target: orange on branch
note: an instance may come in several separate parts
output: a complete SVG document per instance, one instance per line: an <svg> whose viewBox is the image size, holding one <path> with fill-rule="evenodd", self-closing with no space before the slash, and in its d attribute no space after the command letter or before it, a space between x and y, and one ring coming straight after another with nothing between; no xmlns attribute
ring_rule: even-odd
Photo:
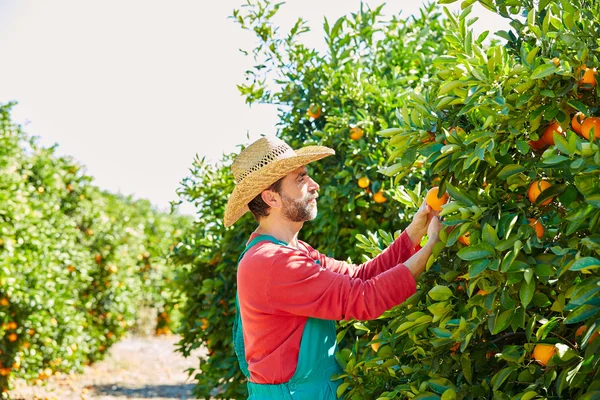
<svg viewBox="0 0 600 400"><path fill-rule="evenodd" d="M594 136L596 139L600 138L600 118L596 117L587 117L581 125L581 134L584 138L589 139L591 135L593 129Z"/></svg>
<svg viewBox="0 0 600 400"><path fill-rule="evenodd" d="M585 119L586 117L584 113L582 112L577 112L573 117L571 122L572 130L578 134L581 134L582 130L582 126L581 125Z"/></svg>
<svg viewBox="0 0 600 400"><path fill-rule="evenodd" d="M585 70L579 82L579 85L588 85L592 87L596 86L596 76L598 73L596 69L597 68L585 68Z"/></svg>
<svg viewBox="0 0 600 400"><path fill-rule="evenodd" d="M556 347L552 344L537 344L534 349L533 353L533 357L537 362L543 366L547 365L549 361L556 352Z"/></svg>
<svg viewBox="0 0 600 400"><path fill-rule="evenodd" d="M467 232L466 233L460 236L458 240L465 245L468 246L470 245L470 234L471 233Z"/></svg>
<svg viewBox="0 0 600 400"><path fill-rule="evenodd" d="M561 126L558 122L555 121L549 125L545 130L542 136L543 141L549 145L554 145L555 143L553 134L556 132L558 134L564 136L564 131Z"/></svg>
<svg viewBox="0 0 600 400"><path fill-rule="evenodd" d="M541 193L552 186L552 184L544 180L537 180L532 182L528 190L528 195L530 202L534 203ZM552 200L552 198L548 198L540 204L544 206L549 204Z"/></svg>
<svg viewBox="0 0 600 400"><path fill-rule="evenodd" d="M363 129L362 129L359 127L352 127L350 130L350 138L355 141L358 140L363 137L364 133Z"/></svg>
<svg viewBox="0 0 600 400"><path fill-rule="evenodd" d="M363 189L368 187L370 183L370 180L366 177L361 177L358 181L358 186Z"/></svg>
<svg viewBox="0 0 600 400"><path fill-rule="evenodd" d="M528 218L529 225L533 227L536 233L536 235L540 240L543 237L545 230L542 224L537 219L533 218Z"/></svg>
<svg viewBox="0 0 600 400"><path fill-rule="evenodd" d="M373 196L374 201L378 203L383 203L387 201L387 199L383 193L383 191L376 192Z"/></svg>
<svg viewBox="0 0 600 400"><path fill-rule="evenodd" d="M543 138L539 138L541 139L534 141L532 140L528 141L528 145L534 150L539 150L544 148L548 146L548 145L544 139Z"/></svg>
<svg viewBox="0 0 600 400"><path fill-rule="evenodd" d="M319 105L311 104L308 109L307 111L307 115L312 118L315 119L319 118L321 115L321 108Z"/></svg>
<svg viewBox="0 0 600 400"><path fill-rule="evenodd" d="M446 192L440 197L438 197L439 191L439 187L435 186L430 189L427 193L425 199L426 202L433 210L438 211L442 210L442 206L448 202L449 196Z"/></svg>
<svg viewBox="0 0 600 400"><path fill-rule="evenodd" d="M552 60L552 61L554 64L554 65L558 67L560 64L560 59L558 57L554 57Z"/></svg>

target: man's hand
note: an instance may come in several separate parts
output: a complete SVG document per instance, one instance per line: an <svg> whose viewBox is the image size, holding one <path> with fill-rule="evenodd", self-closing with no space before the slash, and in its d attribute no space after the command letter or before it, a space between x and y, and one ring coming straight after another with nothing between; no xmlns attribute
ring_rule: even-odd
<svg viewBox="0 0 600 400"><path fill-rule="evenodd" d="M439 234L444 225L443 224L438 216L433 216L427 230L428 238L428 243L430 242L433 244L437 243L440 239L439 238Z"/></svg>
<svg viewBox="0 0 600 400"><path fill-rule="evenodd" d="M437 215L438 213L432 210L430 206L425 203L425 200L422 205L417 212L413 218L413 220L407 228L406 231L412 242L414 246L418 245L427 231L431 221L433 217Z"/></svg>

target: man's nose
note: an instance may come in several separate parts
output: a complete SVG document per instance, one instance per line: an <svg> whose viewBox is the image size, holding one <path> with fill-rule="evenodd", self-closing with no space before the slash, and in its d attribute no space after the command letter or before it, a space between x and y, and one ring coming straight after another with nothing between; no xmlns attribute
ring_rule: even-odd
<svg viewBox="0 0 600 400"><path fill-rule="evenodd" d="M319 190L320 186L310 177L309 178L309 189L312 190Z"/></svg>

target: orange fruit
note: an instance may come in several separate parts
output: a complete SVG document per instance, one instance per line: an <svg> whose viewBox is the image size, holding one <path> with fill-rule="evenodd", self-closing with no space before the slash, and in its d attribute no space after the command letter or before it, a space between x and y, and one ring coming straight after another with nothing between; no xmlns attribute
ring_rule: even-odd
<svg viewBox="0 0 600 400"><path fill-rule="evenodd" d="M319 118L321 115L321 108L319 105L311 104L308 109L307 111L307 115L312 118L315 119Z"/></svg>
<svg viewBox="0 0 600 400"><path fill-rule="evenodd" d="M597 68L585 68L585 72L584 72L582 77L579 82L579 85L583 85L596 86L596 76L598 73L596 69Z"/></svg>
<svg viewBox="0 0 600 400"><path fill-rule="evenodd" d="M350 138L355 141L358 140L363 137L364 133L363 129L362 129L359 127L352 127L350 130Z"/></svg>
<svg viewBox="0 0 600 400"><path fill-rule="evenodd" d="M546 366L549 361L556 352L556 347L552 344L537 344L534 349L533 353L533 357L537 362L543 366Z"/></svg>
<svg viewBox="0 0 600 400"><path fill-rule="evenodd" d="M540 240L543 237L545 230L543 226L537 219L533 218L528 218L529 224L529 225L533 227L536 233L536 235Z"/></svg>
<svg viewBox="0 0 600 400"><path fill-rule="evenodd" d="M442 209L442 205L446 204L449 198L449 194L445 193L440 197L438 197L439 187L435 186L430 189L427 193L425 199L426 203L435 211L439 211Z"/></svg>
<svg viewBox="0 0 600 400"><path fill-rule="evenodd" d="M488 294L488 292L482 289L481 289L475 294L479 295L484 296Z"/></svg>
<svg viewBox="0 0 600 400"><path fill-rule="evenodd" d="M458 351L460 347L460 343L456 343L450 348L451 352L450 354L453 355Z"/></svg>
<svg viewBox="0 0 600 400"><path fill-rule="evenodd" d="M554 145L555 143L553 134L555 132L560 135L564 136L564 131L561 126L558 122L554 121L546 128L541 138L545 142L549 145Z"/></svg>
<svg viewBox="0 0 600 400"><path fill-rule="evenodd" d="M580 135L582 131L582 127L581 125L585 119L586 118L585 114L581 112L577 112L573 117L571 122L572 130Z"/></svg>
<svg viewBox="0 0 600 400"><path fill-rule="evenodd" d="M372 343L371 346L374 352L377 353L381 345L381 343ZM379 336L377 333L373 336L372 340L376 340Z"/></svg>
<svg viewBox="0 0 600 400"><path fill-rule="evenodd" d="M587 117L581 125L581 134L584 138L589 139L591 134L591 130L594 129L594 136L596 139L600 138L600 118L596 117Z"/></svg>
<svg viewBox="0 0 600 400"><path fill-rule="evenodd" d="M470 234L471 233L467 232L458 238L459 242L463 243L464 245L469 246L470 244Z"/></svg>
<svg viewBox="0 0 600 400"><path fill-rule="evenodd" d="M7 328L10 330L15 330L17 327L17 323L13 321L9 322L8 321Z"/></svg>
<svg viewBox="0 0 600 400"><path fill-rule="evenodd" d="M361 177L358 181L358 186L361 188L366 188L369 186L370 182L370 180L366 177Z"/></svg>
<svg viewBox="0 0 600 400"><path fill-rule="evenodd" d="M7 298L1 298L0 301L0 305L6 307L4 306L8 306L9 302Z"/></svg>
<svg viewBox="0 0 600 400"><path fill-rule="evenodd" d="M8 340L11 342L15 342L17 339L17 335L14 333L12 333L8 335Z"/></svg>
<svg viewBox="0 0 600 400"><path fill-rule="evenodd" d="M380 190L380 191L374 194L373 197L374 201L378 203L383 203L387 201L387 199L383 193L384 192Z"/></svg>
<svg viewBox="0 0 600 400"><path fill-rule="evenodd" d="M560 64L560 59L557 57L556 57L552 59L552 61L555 65L556 66L558 67Z"/></svg>
<svg viewBox="0 0 600 400"><path fill-rule="evenodd" d="M539 150L544 148L548 145L544 139L543 138L539 138L541 139L534 141L532 140L528 141L529 146L534 150Z"/></svg>
<svg viewBox="0 0 600 400"><path fill-rule="evenodd" d="M532 182L528 190L528 194L529 200L534 204L536 200L541 193L552 186L552 184L544 180L537 180ZM548 204L553 200L550 198L540 204L544 206Z"/></svg>
<svg viewBox="0 0 600 400"><path fill-rule="evenodd" d="M69 265L67 268L69 272L73 273L76 270L74 266L73 265Z"/></svg>

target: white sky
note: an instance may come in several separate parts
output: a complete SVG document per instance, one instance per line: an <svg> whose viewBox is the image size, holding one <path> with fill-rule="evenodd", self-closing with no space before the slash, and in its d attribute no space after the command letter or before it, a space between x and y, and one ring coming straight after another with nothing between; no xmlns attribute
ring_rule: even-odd
<svg viewBox="0 0 600 400"><path fill-rule="evenodd" d="M99 1L63 0L0 0L0 102L15 101L19 103L13 110L14 121L24 124L25 132L39 137L43 146L58 144L58 155L71 155L84 165L99 187L139 198L145 198L166 211L169 201L177 199L175 191L187 175L195 154L216 161L225 153L236 151L236 145L252 141L261 134L275 134L276 107L264 105L247 107L237 88L252 60L239 53L238 48L253 49L254 37L228 18L245 0L202 1L198 0L105 0ZM360 0L289 0L281 9L276 21L283 29L291 27L299 16L307 20L312 31L304 35L304 44L322 49L324 45L322 25L324 15L332 23L341 15L359 10ZM480 17L474 31L506 29L506 22L480 7L474 14ZM402 10L402 16L418 11L418 1L397 0L387 2L384 12L387 17ZM180 212L190 214L194 213L190 205L183 205ZM373 8L384 1L364 1ZM458 9L459 1L451 6Z"/></svg>

